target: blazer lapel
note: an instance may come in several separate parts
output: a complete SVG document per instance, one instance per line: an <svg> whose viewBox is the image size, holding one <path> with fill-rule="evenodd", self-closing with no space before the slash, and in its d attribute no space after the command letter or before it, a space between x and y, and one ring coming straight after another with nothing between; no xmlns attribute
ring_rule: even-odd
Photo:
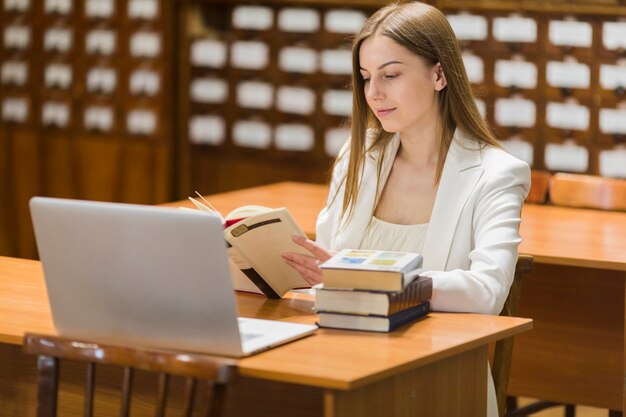
<svg viewBox="0 0 626 417"><path fill-rule="evenodd" d="M423 269L428 270L444 270L448 259L455 230L462 210L482 174L480 152L477 148L476 142L464 139L457 129L446 158L424 244L422 253L424 260Z"/></svg>
<svg viewBox="0 0 626 417"><path fill-rule="evenodd" d="M375 151L366 156L364 163L364 169L362 179L362 183L360 184L358 198L350 221L346 223L347 214L342 219L340 228L343 227L337 237L335 247L340 248L358 248L362 241L370 221L371 217L378 195L376 194L377 172L378 158L379 160L381 151ZM379 190L380 194L386 182L398 149L400 144L399 135L395 134L392 138L387 146L385 157L383 162Z"/></svg>

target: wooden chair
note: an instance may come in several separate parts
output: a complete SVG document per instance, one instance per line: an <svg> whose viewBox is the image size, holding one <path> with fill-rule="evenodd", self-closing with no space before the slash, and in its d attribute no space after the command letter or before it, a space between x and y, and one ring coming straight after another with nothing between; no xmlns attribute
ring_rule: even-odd
<svg viewBox="0 0 626 417"><path fill-rule="evenodd" d="M558 173L553 175L550 181L550 200L555 205L584 208L590 208L603 210L626 211L626 180L608 178L596 176L573 174Z"/></svg>
<svg viewBox="0 0 626 417"><path fill-rule="evenodd" d="M538 204L542 204L546 202L551 174L547 171L533 170L531 172L531 186L527 197L526 202L531 203Z"/></svg>
<svg viewBox="0 0 626 417"><path fill-rule="evenodd" d="M118 365L124 368L121 384L120 416L128 416L130 411L133 387L133 377L135 369L158 373L158 385L155 408L155 416L164 416L168 397L168 383L170 376L180 376L186 378L183 402L183 416L198 415L194 408L200 408L203 416L220 416L227 384L236 376L236 363L234 359L192 354L149 350L93 343L52 336L28 334L24 337L24 352L38 356L38 370L37 417L55 417L57 413L57 402L59 387L59 363L61 359L87 363L84 396L84 416L93 416L96 364ZM209 388L208 400L199 405L195 394L204 388Z"/></svg>
<svg viewBox="0 0 626 417"><path fill-rule="evenodd" d="M507 401L507 394L509 375L511 365L514 337L508 337L497 342L495 345L491 372L493 377L496 393L499 416L505 416ZM532 272L533 264L534 261L532 256L524 255L520 255L517 260L513 282L501 313L500 316L517 316L523 276Z"/></svg>

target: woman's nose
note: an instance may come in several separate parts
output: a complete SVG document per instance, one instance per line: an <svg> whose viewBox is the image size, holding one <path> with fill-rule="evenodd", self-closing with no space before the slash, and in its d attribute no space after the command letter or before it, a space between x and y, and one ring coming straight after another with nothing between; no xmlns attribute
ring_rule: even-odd
<svg viewBox="0 0 626 417"><path fill-rule="evenodd" d="M365 95L368 100L378 100L383 98L384 97L384 93L379 84L370 80L366 89Z"/></svg>

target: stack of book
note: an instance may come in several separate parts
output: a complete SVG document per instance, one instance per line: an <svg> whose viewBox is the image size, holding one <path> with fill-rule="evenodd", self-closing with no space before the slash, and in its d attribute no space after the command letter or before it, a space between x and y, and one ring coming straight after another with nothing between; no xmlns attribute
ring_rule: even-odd
<svg viewBox="0 0 626 417"><path fill-rule="evenodd" d="M344 249L321 265L323 276L323 287L318 289L316 294L315 309L319 314L319 323L320 327L386 332L390 331L425 315L429 312L432 292L432 278L420 276L422 256L416 253Z"/></svg>

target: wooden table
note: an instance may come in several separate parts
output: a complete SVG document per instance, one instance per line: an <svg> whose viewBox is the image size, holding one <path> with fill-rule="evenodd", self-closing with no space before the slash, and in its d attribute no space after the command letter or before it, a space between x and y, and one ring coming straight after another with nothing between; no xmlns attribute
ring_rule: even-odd
<svg viewBox="0 0 626 417"><path fill-rule="evenodd" d="M231 388L226 406L226 415L239 416L446 416L484 416L486 412L487 343L531 329L532 321L528 319L468 314L431 313L428 317L386 334L319 329L313 336L237 361L241 377ZM0 415L9 417L35 415L35 358L22 354L20 345L24 332L54 333L41 265L36 261L0 257ZM252 294L237 294L241 316L256 317L311 323L317 319L312 312L313 298L305 294L292 294L282 300L271 300ZM81 365L71 364L61 368L61 416L82 415L82 404L78 399ZM96 414L117 415L115 400L121 379L120 370L106 367L98 371L98 383L103 387L96 394ZM145 375L137 374L134 396L142 397L132 415L149 415L151 411L146 399L153 395L154 382Z"/></svg>
<svg viewBox="0 0 626 417"><path fill-rule="evenodd" d="M534 318L534 330L516 337L509 389L512 395L527 396L560 402L583 404L616 410L626 410L626 327L625 323L626 267L626 213L579 209L527 204L522 211L521 233L524 238L519 252L535 256L535 271L523 284L519 316ZM288 207L305 232L314 238L316 215L323 206L327 195L326 186L294 183L280 183L267 186L212 196L210 200L219 209L225 213L240 205L253 204Z"/></svg>

